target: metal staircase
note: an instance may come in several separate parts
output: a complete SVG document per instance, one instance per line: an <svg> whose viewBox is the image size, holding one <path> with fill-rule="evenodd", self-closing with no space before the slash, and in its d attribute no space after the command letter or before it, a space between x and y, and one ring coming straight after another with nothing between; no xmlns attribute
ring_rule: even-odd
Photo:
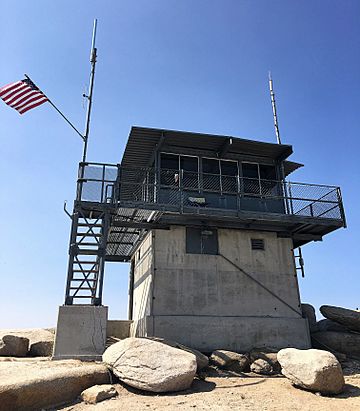
<svg viewBox="0 0 360 411"><path fill-rule="evenodd" d="M69 257L65 305L82 304L101 305L105 259L107 238L110 224L110 215L105 211L101 213L87 215L79 208L74 210L72 217L72 225L69 252Z"/></svg>

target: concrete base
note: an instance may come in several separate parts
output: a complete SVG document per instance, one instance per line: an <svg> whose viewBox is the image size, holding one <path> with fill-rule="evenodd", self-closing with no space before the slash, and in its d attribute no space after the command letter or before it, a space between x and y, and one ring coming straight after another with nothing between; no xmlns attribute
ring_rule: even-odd
<svg viewBox="0 0 360 411"><path fill-rule="evenodd" d="M311 348L311 344L308 323L306 319L300 318L272 317L226 317L204 316L148 316L140 320L134 322L131 327L131 336L156 336L175 341L203 352L210 352L217 349L224 349L239 352L247 352L254 348L269 347L280 348L292 347L300 349Z"/></svg>
<svg viewBox="0 0 360 411"><path fill-rule="evenodd" d="M80 359L85 361L94 360L100 360L105 349L106 339L106 334L108 311L108 307L102 306L85 306L76 305L72 306L59 306L58 320L56 332L53 359Z"/></svg>
<svg viewBox="0 0 360 411"><path fill-rule="evenodd" d="M130 327L133 321L129 320L108 320L107 325L107 337L115 337L120 339L124 339L129 337L130 335Z"/></svg>

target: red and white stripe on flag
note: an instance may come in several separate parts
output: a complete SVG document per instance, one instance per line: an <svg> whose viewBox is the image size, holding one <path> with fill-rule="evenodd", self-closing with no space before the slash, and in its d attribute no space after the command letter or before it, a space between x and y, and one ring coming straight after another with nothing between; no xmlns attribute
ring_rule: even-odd
<svg viewBox="0 0 360 411"><path fill-rule="evenodd" d="M0 89L0 98L8 105L16 110L21 114L42 104L48 101L47 97L38 89L32 81L28 79L23 80L9 84L1 88Z"/></svg>

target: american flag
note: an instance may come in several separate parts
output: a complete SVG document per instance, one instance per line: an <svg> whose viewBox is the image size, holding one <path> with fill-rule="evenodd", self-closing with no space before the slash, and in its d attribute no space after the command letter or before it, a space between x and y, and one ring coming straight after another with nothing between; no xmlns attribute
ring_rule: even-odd
<svg viewBox="0 0 360 411"><path fill-rule="evenodd" d="M12 83L0 88L0 97L6 104L15 109L21 114L42 104L49 100L38 88L30 79L26 78L26 79Z"/></svg>

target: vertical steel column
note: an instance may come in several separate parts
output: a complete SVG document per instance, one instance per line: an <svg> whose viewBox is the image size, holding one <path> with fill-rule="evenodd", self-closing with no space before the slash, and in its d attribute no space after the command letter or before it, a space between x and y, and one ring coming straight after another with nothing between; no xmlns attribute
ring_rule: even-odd
<svg viewBox="0 0 360 411"><path fill-rule="evenodd" d="M133 302L134 282L134 274L135 264L134 257L131 261L130 271L129 280L129 292L128 311L128 320L132 320L133 318Z"/></svg>
<svg viewBox="0 0 360 411"><path fill-rule="evenodd" d="M78 225L79 214L78 211L73 212L70 238L69 251L67 278L65 296L65 305L73 305L73 300L70 295L70 291L71 283L73 276L73 269L74 257L77 253L76 240Z"/></svg>
<svg viewBox="0 0 360 411"><path fill-rule="evenodd" d="M94 305L102 305L102 299L103 285L105 265L105 260L107 240L109 231L110 225L111 216L109 212L105 211L103 216L101 237L101 241L99 249L99 268L98 289L98 293L96 297L93 302Z"/></svg>

